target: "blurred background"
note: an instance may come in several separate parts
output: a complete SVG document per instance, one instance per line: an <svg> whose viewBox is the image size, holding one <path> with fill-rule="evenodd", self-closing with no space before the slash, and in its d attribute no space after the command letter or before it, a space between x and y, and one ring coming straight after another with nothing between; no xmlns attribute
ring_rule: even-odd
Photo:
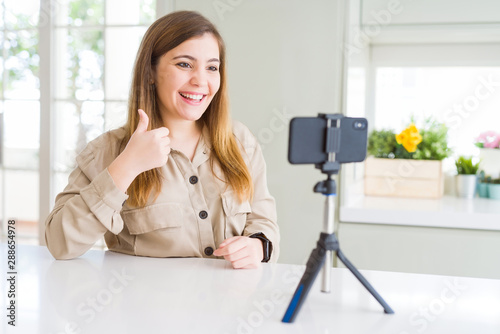
<svg viewBox="0 0 500 334"><path fill-rule="evenodd" d="M75 158L88 142L106 131L120 126L125 122L130 79L135 55L144 32L155 19L175 10L188 9L202 12L220 29L228 50L229 90L233 117L247 125L261 143L268 167L268 180L271 193L276 197L282 238L281 262L304 264L322 228L323 197L312 192L313 185L325 177L311 166L292 166L287 163L288 122L294 116L314 116L321 112L367 117L371 129L401 131L413 120L421 125L430 117L446 125L451 156L443 161L445 189L443 197L437 199L371 198L363 194L364 164L345 165L341 178L337 231L346 253L362 269L387 270L500 278L500 269L491 268L484 258L500 254L500 202L477 198L467 201L456 198L452 184L455 157L465 155L480 159L480 150L475 144L476 138L485 131L500 131L500 2L493 0L333 0L204 0L0 0L0 219L2 242L5 238L7 220L16 219L18 243L44 244L44 222L75 164ZM484 219L499 222L499 227L473 225ZM416 215L421 217L422 224L404 218ZM106 248L101 241L95 247Z"/></svg>

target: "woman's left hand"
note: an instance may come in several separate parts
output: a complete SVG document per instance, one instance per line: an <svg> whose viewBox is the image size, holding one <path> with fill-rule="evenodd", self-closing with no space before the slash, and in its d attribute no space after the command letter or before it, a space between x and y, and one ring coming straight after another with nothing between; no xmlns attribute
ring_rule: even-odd
<svg viewBox="0 0 500 334"><path fill-rule="evenodd" d="M263 258L263 247L262 243L259 239L246 237L247 236L236 236L224 240L217 250L213 251L215 256L222 256L232 264L233 268L238 269L258 268L260 265Z"/></svg>

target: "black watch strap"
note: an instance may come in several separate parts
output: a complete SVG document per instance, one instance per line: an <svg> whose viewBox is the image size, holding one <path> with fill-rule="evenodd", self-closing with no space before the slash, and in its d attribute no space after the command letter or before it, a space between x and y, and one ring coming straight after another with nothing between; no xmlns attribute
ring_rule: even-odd
<svg viewBox="0 0 500 334"><path fill-rule="evenodd" d="M263 247L263 260L260 262L268 262L270 259L273 250L272 243L262 232L258 232L260 233L255 233L249 236L251 238L256 238L260 240L261 240Z"/></svg>

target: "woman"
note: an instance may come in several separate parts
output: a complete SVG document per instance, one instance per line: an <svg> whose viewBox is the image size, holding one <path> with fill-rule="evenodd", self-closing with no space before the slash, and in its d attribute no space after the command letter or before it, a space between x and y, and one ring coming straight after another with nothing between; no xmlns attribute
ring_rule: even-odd
<svg viewBox="0 0 500 334"><path fill-rule="evenodd" d="M275 203L267 188L264 158L257 141L247 128L238 122L231 123L228 108L225 68L225 46L219 33L207 19L195 12L182 11L172 13L157 20L146 32L136 58L129 101L128 121L124 127L104 134L90 143L77 157L77 167L70 176L67 188L57 196L55 207L46 222L46 240L48 248L56 259L67 259L80 256L103 236L110 250L133 255L160 257L222 257L231 262L234 268L253 268L264 262L277 260L279 252L279 231L276 222Z"/></svg>

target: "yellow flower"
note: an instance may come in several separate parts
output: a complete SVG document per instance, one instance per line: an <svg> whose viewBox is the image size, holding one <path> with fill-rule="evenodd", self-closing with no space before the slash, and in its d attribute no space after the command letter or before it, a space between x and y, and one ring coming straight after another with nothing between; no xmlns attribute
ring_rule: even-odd
<svg viewBox="0 0 500 334"><path fill-rule="evenodd" d="M396 135L396 140L398 144L402 144L405 149L410 153L412 153L416 151L417 147L418 144L422 142L422 138L418 131L418 130L415 125L416 124L412 124L400 133L401 134Z"/></svg>

